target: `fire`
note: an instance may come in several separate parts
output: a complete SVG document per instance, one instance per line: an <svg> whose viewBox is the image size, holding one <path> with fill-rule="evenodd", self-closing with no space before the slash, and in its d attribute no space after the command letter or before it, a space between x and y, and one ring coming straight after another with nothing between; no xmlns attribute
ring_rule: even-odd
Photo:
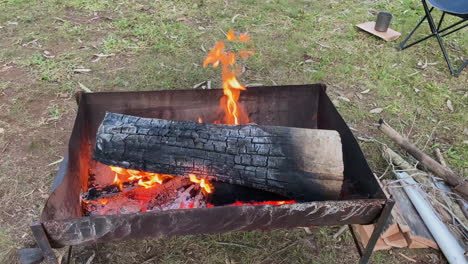
<svg viewBox="0 0 468 264"><path fill-rule="evenodd" d="M246 124L250 122L248 116L244 111L239 102L240 93L247 88L239 82L236 76L240 71L236 64L237 58L247 59L254 54L254 50L240 50L236 52L225 50L225 41L218 41L212 50L208 54L203 63L203 68L211 64L214 69L221 64L222 86L224 95L220 101L220 105L224 112L224 117L213 122L215 124ZM150 188L161 183L176 176L121 168L110 165L110 169L116 174L112 183L116 185L122 190L125 182L133 181L137 181L137 184L145 188ZM214 192L214 188L208 179L198 177L194 174L189 174L190 181L199 185L205 194L209 194ZM290 201L243 202L235 202L229 206L254 205L279 205L296 203L292 200ZM236 35L234 31L229 30L226 35L227 41L238 42L250 42L250 35L241 33ZM179 206L180 209L190 209L194 207L194 202L189 203L181 202ZM95 202L106 205L110 201L104 198ZM144 200L148 200L148 197L143 197L135 196L134 199ZM198 116L197 123L203 123L203 119ZM211 204L207 204L208 207L215 207ZM141 209L146 212L146 207ZM88 204L91 201L83 201Z"/></svg>
<svg viewBox="0 0 468 264"><path fill-rule="evenodd" d="M121 190L123 189L123 183L125 182L138 180L137 184L146 188L150 188L156 184L162 184L164 180L169 179L175 176L170 175L154 173L122 168L113 166L109 166L112 171L116 173L113 183L114 184L118 185Z"/></svg>
<svg viewBox="0 0 468 264"><path fill-rule="evenodd" d="M233 124L237 125L242 123L244 124L249 122L249 119L246 113L244 113L238 101L241 91L247 89L236 79L236 60L238 56L244 59L246 59L255 52L251 50L242 50L237 53L230 51L225 51L225 45L223 41L219 41L206 57L203 63L203 68L211 64L215 68L221 64L222 84L224 95L220 103L225 113L225 116L222 123L229 124ZM247 34L241 34L237 37L233 30L229 30L227 34L227 40L231 41L244 42L250 41L250 36Z"/></svg>
<svg viewBox="0 0 468 264"><path fill-rule="evenodd" d="M112 171L116 173L112 184L116 184L121 191L123 188L123 183L125 182L134 181L138 180L137 185L147 188L150 188L157 184L162 184L165 180L175 177L171 175L140 171L113 166L109 166ZM190 181L197 184L207 193L211 193L215 190L213 186L208 180L203 178L199 179L195 174L189 174Z"/></svg>
<svg viewBox="0 0 468 264"><path fill-rule="evenodd" d="M191 182L199 184L202 189L206 192L208 193L212 193L214 188L213 188L212 184L208 181L202 178L202 179L197 178L197 176L193 174L189 174L190 180Z"/></svg>

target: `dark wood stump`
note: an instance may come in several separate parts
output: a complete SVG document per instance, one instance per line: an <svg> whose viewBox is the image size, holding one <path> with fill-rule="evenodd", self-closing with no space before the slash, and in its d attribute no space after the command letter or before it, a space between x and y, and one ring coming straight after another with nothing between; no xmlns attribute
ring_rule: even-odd
<svg viewBox="0 0 468 264"><path fill-rule="evenodd" d="M306 129L285 127L250 125L219 125L190 122L184 122L145 118L107 112L97 134L94 159L108 165L186 177L191 173L199 176L212 177L220 181L252 187L281 194L297 200L320 199L338 199L343 183L342 145L338 132L330 130Z"/></svg>

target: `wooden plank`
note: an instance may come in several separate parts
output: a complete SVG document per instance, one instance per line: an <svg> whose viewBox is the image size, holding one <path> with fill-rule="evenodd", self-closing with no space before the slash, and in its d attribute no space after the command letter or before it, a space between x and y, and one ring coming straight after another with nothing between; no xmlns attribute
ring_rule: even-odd
<svg viewBox="0 0 468 264"><path fill-rule="evenodd" d="M420 244L423 244L429 247L433 248L438 249L437 244L428 230L426 226L414 207L403 189L397 182L388 188L389 192L392 193L394 199L396 203L396 207L398 207L402 214L402 216L405 220L407 224L411 231L405 233L408 239L409 246L416 242Z"/></svg>
<svg viewBox="0 0 468 264"><path fill-rule="evenodd" d="M278 193L296 199L304 199L320 197L324 199L338 199L342 189L344 165L341 140L338 132L331 130L307 129L288 127L249 125L223 125L144 118L107 112L97 134L94 159L108 165L159 173L187 177L191 174L212 177L218 180Z"/></svg>
<svg viewBox="0 0 468 264"><path fill-rule="evenodd" d="M404 235L404 233L400 232L397 233L391 236L384 238L383 239L386 244L397 248L404 248L408 246L408 245L407 241Z"/></svg>
<svg viewBox="0 0 468 264"><path fill-rule="evenodd" d="M368 22L356 25L359 28L382 39L388 42L391 41L398 39L401 35L402 34L390 28L385 32L381 32L374 30L375 24L374 20L370 22Z"/></svg>
<svg viewBox="0 0 468 264"><path fill-rule="evenodd" d="M373 230L373 226L371 225L351 225L351 229L352 227L358 239L361 243L363 247L366 247L371 235L372 235ZM379 238L374 248L374 251L391 249L391 246L387 245L384 241L383 239Z"/></svg>
<svg viewBox="0 0 468 264"><path fill-rule="evenodd" d="M408 233L405 233L404 235L408 245L408 248L414 249L423 248L430 248L429 246L419 242L415 240L413 240L409 237Z"/></svg>

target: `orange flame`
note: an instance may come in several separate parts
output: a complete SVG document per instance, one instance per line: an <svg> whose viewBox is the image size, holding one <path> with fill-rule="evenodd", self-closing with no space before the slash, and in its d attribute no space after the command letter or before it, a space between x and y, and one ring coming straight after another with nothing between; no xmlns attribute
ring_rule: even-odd
<svg viewBox="0 0 468 264"><path fill-rule="evenodd" d="M209 181L202 178L202 179L197 178L197 176L193 174L189 174L190 180L191 182L199 184L202 189L208 193L212 193L214 188L213 187L211 183Z"/></svg>
<svg viewBox="0 0 468 264"><path fill-rule="evenodd" d="M111 170L116 173L113 184L117 184L122 191L123 186L123 182L138 180L137 184L146 188L150 188L156 184L162 184L164 180L175 177L170 175L154 173L122 168L113 166L109 166Z"/></svg>
<svg viewBox="0 0 468 264"><path fill-rule="evenodd" d="M120 190L124 189L123 188L123 183L125 182L138 180L137 184L146 188L150 188L157 184L161 184L167 179L175 177L171 175L154 173L122 168L114 166L109 166L112 171L115 172L114 182L112 183L118 185ZM195 174L189 174L191 182L199 184L202 189L207 193L213 193L214 189L213 185L206 179L203 178L199 179Z"/></svg>
<svg viewBox="0 0 468 264"><path fill-rule="evenodd" d="M198 123L203 123L203 121L201 117L198 117Z"/></svg>
<svg viewBox="0 0 468 264"><path fill-rule="evenodd" d="M119 179L119 175L117 172L114 177L113 184L117 185L120 190L124 189L123 188L123 182Z"/></svg>
<svg viewBox="0 0 468 264"><path fill-rule="evenodd" d="M242 50L237 53L230 51L225 51L225 45L223 41L219 41L206 57L203 63L203 68L211 64L215 69L221 62L222 84L224 95L220 103L225 113L223 123L230 124L234 124L249 123L249 118L243 111L238 101L241 90L246 90L246 87L241 84L236 78L235 69L236 59L238 55L245 60L255 52L252 50ZM226 36L228 41L234 41L245 42L250 41L250 36L247 34L239 34L238 39L233 31L229 30ZM221 122L215 121L216 124Z"/></svg>

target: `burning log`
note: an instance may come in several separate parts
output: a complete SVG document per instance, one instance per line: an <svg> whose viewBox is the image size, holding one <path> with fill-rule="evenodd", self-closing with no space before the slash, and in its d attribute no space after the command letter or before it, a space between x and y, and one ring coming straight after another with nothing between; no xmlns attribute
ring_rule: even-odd
<svg viewBox="0 0 468 264"><path fill-rule="evenodd" d="M144 118L107 112L97 134L94 159L108 165L186 177L190 174L207 175L221 181L242 185L278 193L297 200L320 199L338 199L343 183L343 156L340 136L337 131L285 127L250 125L218 125Z"/></svg>
<svg viewBox="0 0 468 264"><path fill-rule="evenodd" d="M118 184L113 184L102 187L98 186L95 186L88 189L88 191L82 194L82 198L85 200L96 200L102 198L113 196L121 192L127 192L133 190L137 188L141 188L141 186L136 185L137 181L129 181L131 182L126 182L122 184L122 189L120 188Z"/></svg>

